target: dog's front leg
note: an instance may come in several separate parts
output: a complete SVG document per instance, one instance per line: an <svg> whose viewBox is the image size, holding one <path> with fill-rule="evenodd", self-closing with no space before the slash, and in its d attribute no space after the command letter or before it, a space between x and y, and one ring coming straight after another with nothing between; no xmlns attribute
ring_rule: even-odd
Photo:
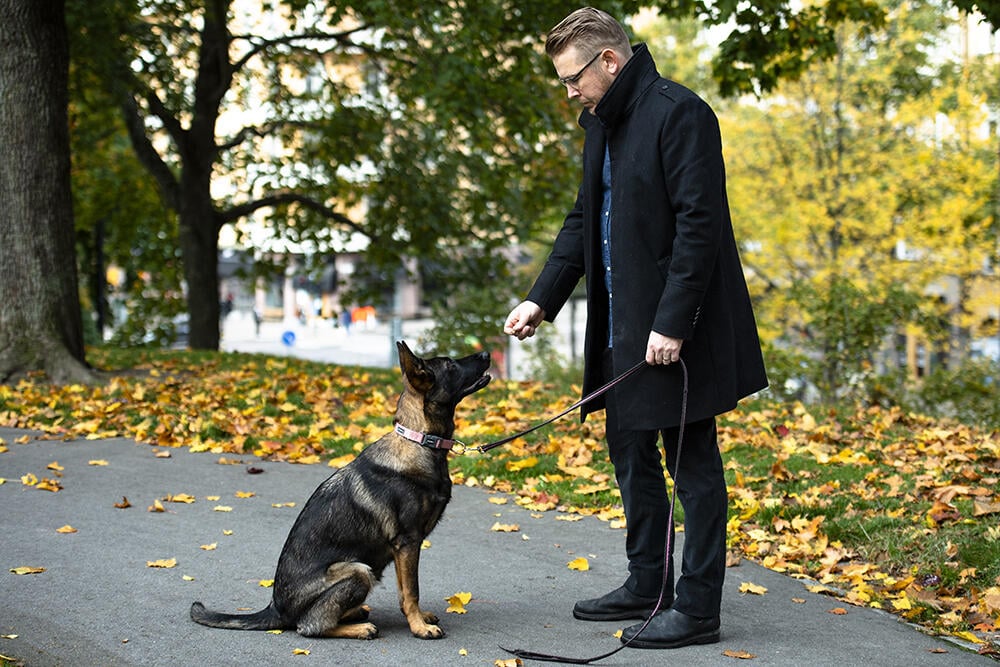
<svg viewBox="0 0 1000 667"><path fill-rule="evenodd" d="M412 633L416 637L426 639L437 639L445 636L444 632L437 624L439 619L434 614L422 611L419 606L419 594L418 571L420 551L420 541L402 545L394 550L394 561L398 588L400 607L407 620Z"/></svg>

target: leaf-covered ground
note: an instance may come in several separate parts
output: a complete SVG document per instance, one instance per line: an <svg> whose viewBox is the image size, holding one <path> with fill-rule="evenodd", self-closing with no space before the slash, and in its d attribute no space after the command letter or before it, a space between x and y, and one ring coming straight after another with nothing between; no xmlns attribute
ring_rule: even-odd
<svg viewBox="0 0 1000 667"><path fill-rule="evenodd" d="M806 579L812 588L852 604L882 608L934 631L958 635L992 653L1000 626L1000 435L884 408L815 411L796 404L752 402L721 418L719 431L730 490L729 558L749 558L779 572ZM110 375L107 385L55 387L32 379L0 388L0 425L39 430L56 439L125 437L163 447L182 447L219 455L251 453L266 458L306 464L345 465L361 448L389 430L400 385L398 371L333 366L283 358L235 354L90 350L89 360ZM512 495L517 503L533 510L597 515L615 528L625 528L612 471L603 446L603 421L598 418L581 425L575 415L488 453L451 456L454 482L485 486ZM577 400L579 387L496 381L459 405L457 437L470 446L481 445L537 423ZM19 482L56 493L60 486L57 472L52 479L23 479Z"/></svg>

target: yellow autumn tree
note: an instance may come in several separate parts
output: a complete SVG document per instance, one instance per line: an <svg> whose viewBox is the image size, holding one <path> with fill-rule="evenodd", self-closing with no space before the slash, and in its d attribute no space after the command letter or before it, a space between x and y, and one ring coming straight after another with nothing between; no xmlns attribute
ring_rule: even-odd
<svg viewBox="0 0 1000 667"><path fill-rule="evenodd" d="M948 331L958 351L974 327L983 324L973 315L972 288L995 252L996 226L990 206L996 186L995 159L988 132L986 99L968 84L971 71L982 77L985 65L951 60L939 36L947 19L933 8L906 2L896 4L884 29L864 34L845 26L838 37L838 55L830 62L810 68L798 81L786 83L767 99L731 108L723 117L731 201L763 335L769 346L773 385L797 374L827 399L870 390L868 379L899 364L893 336L907 326L919 327L928 335Z"/></svg>

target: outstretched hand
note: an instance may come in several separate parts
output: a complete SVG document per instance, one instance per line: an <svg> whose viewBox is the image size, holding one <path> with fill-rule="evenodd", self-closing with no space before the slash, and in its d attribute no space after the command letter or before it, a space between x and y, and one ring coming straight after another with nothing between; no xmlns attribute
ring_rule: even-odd
<svg viewBox="0 0 1000 667"><path fill-rule="evenodd" d="M533 336L539 326L544 319L545 311L532 301L524 301L516 306L509 314L504 324L503 332L508 335L512 335L521 340Z"/></svg>

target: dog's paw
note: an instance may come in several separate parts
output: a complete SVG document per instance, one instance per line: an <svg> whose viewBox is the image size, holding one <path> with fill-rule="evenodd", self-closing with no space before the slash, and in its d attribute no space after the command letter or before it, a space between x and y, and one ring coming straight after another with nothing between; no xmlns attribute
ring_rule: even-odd
<svg viewBox="0 0 1000 667"><path fill-rule="evenodd" d="M355 637L362 640L372 640L377 638L379 634L378 628L373 623L359 623L353 625L357 630Z"/></svg>
<svg viewBox="0 0 1000 667"><path fill-rule="evenodd" d="M429 612L421 612L422 617L425 623L432 625L435 625L439 623L439 617L433 613Z"/></svg>
<svg viewBox="0 0 1000 667"><path fill-rule="evenodd" d="M417 629L411 629L414 636L423 639L440 639L445 637L445 633L437 624L429 624Z"/></svg>

